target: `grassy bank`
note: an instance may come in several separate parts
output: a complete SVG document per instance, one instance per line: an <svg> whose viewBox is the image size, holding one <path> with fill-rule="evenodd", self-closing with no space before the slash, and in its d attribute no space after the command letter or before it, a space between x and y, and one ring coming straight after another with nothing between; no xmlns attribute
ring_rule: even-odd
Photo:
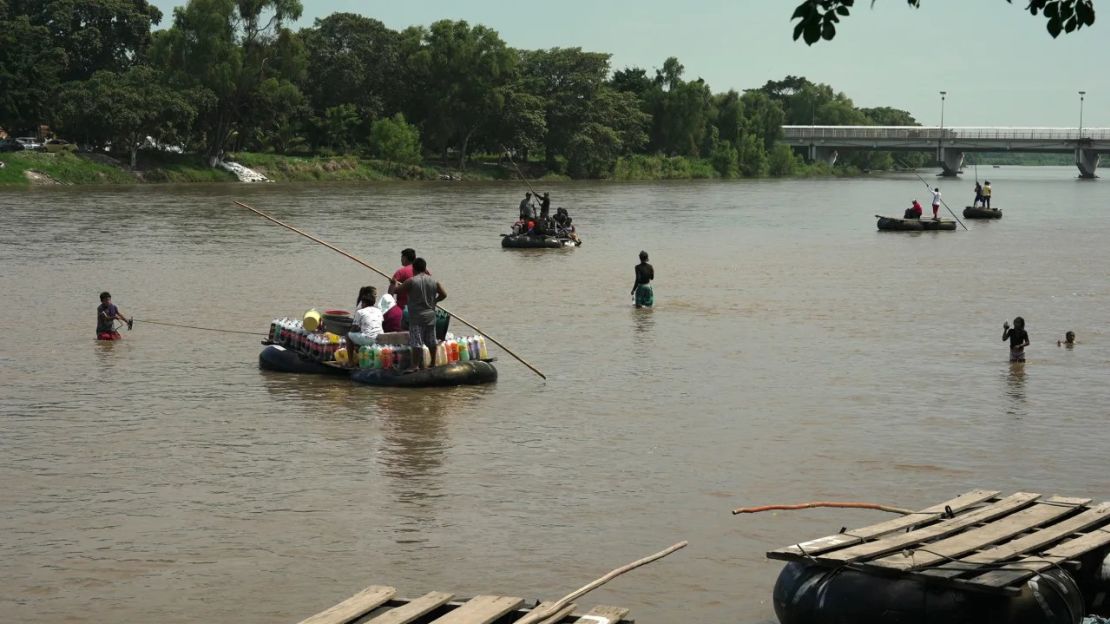
<svg viewBox="0 0 1110 624"><path fill-rule="evenodd" d="M21 187L54 182L65 184L209 183L236 182L234 175L221 169L210 168L202 155L147 152L140 153L137 170L133 171L123 162L103 154L48 154L36 152L0 153L0 159L6 166L0 170L0 187ZM228 155L227 159L255 170L276 182L286 183L343 181L435 180L460 176L456 161L429 160L417 165L407 165L349 155L290 156L267 153L240 152ZM723 177L710 160L652 155L636 155L619 159L608 178L617 181L710 179ZM563 172L550 170L539 162L516 163L517 167L491 156L488 160L476 160L469 163L461 178L470 181L513 180L518 179L517 166L530 180L568 180ZM860 175L860 170L848 167L831 168L822 163L807 164L795 162L784 177L835 176ZM40 175L27 176L29 171Z"/></svg>

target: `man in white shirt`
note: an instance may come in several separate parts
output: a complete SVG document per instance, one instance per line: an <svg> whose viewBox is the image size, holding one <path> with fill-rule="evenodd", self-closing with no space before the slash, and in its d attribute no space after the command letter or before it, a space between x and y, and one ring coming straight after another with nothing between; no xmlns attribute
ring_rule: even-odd
<svg viewBox="0 0 1110 624"><path fill-rule="evenodd" d="M932 190L932 208L934 217L934 221L939 219L939 210L941 203L941 193L938 186Z"/></svg>

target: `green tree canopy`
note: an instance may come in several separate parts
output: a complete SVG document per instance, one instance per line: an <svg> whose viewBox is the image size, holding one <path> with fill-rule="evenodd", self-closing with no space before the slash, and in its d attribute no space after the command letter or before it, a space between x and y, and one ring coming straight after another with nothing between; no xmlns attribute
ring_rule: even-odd
<svg viewBox="0 0 1110 624"><path fill-rule="evenodd" d="M11 131L35 128L48 118L52 101L51 96L59 83L66 59L64 51L54 46L45 27L33 25L26 15L13 16L4 4L4 0L0 0L0 126Z"/></svg>
<svg viewBox="0 0 1110 624"><path fill-rule="evenodd" d="M114 148L129 152L132 169L136 166L138 150L151 138L161 144L176 142L191 124L196 114L194 106L181 93L165 85L164 77L151 67L137 66L120 73L104 70L96 73L87 80L67 82L59 93L58 127L68 135L85 142L101 145L111 143Z"/></svg>
<svg viewBox="0 0 1110 624"><path fill-rule="evenodd" d="M808 46L822 40L832 40L836 35L836 26L842 17L847 17L854 6L856 0L806 0L797 6L791 18L798 21L794 28L793 40L802 38ZM1041 14L1046 20L1046 29L1054 39L1063 32L1070 33L1083 27L1093 25L1095 18L1094 0L1029 0L1025 8L1034 16ZM909 6L919 8L921 0L906 0ZM1012 0L1005 0L1012 4Z"/></svg>
<svg viewBox="0 0 1110 624"><path fill-rule="evenodd" d="M63 81L88 79L96 71L105 70L121 72L142 60L151 42L151 26L159 23L162 17L161 11L144 0L7 0L11 14L26 16L32 24L45 28L49 41L65 54L65 63L59 79Z"/></svg>
<svg viewBox="0 0 1110 624"><path fill-rule="evenodd" d="M355 106L362 116L375 119L390 110L399 110L401 88L400 35L377 20L350 13L336 13L322 19L317 19L313 27L303 30L299 33L305 45L308 68L303 89L318 115L330 108L348 104Z"/></svg>

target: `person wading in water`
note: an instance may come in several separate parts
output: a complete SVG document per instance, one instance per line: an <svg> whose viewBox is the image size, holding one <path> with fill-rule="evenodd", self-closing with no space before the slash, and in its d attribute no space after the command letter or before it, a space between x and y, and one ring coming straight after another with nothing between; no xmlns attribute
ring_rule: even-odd
<svg viewBox="0 0 1110 624"><path fill-rule="evenodd" d="M648 253L642 250L639 254L640 263L635 266L635 282L631 294L634 298L636 308L648 307L652 307L654 299L651 283L654 278L654 271L652 265L648 263Z"/></svg>

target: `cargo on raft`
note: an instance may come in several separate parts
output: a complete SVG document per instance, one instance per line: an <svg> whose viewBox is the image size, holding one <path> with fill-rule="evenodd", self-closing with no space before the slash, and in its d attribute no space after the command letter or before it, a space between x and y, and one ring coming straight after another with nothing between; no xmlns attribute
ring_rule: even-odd
<svg viewBox="0 0 1110 624"><path fill-rule="evenodd" d="M983 207L967 206L963 211L963 216L968 219L998 219L1002 218L1002 210L999 208L987 208Z"/></svg>
<svg viewBox="0 0 1110 624"><path fill-rule="evenodd" d="M1090 499L1021 492L1001 497L998 491L976 490L918 511L886 509L904 514L899 518L772 550L766 557L790 562L782 569L773 591L775 613L782 624L823 623L883 624L891 622L930 624L1079 624L1085 615L1106 617L1110 609L1105 599L1110 589L1110 502L1095 504Z"/></svg>
<svg viewBox="0 0 1110 624"><path fill-rule="evenodd" d="M353 381L372 386L418 388L484 384L497 381L497 372L487 351L485 338L481 336L455 337L446 332L450 316L437 313L437 348L434 357L427 347L410 347L408 332L379 333L370 344L348 346L346 337L327 331L309 331L303 322L286 318L272 320L269 338L262 343L266 346L259 355L259 367L264 370L285 373L327 375L348 377ZM355 366L348 365L348 357Z"/></svg>
<svg viewBox="0 0 1110 624"><path fill-rule="evenodd" d="M920 218L911 219L886 217L879 215L874 215L878 218L877 225L878 230L887 231L952 231L956 230L956 222L952 220Z"/></svg>

